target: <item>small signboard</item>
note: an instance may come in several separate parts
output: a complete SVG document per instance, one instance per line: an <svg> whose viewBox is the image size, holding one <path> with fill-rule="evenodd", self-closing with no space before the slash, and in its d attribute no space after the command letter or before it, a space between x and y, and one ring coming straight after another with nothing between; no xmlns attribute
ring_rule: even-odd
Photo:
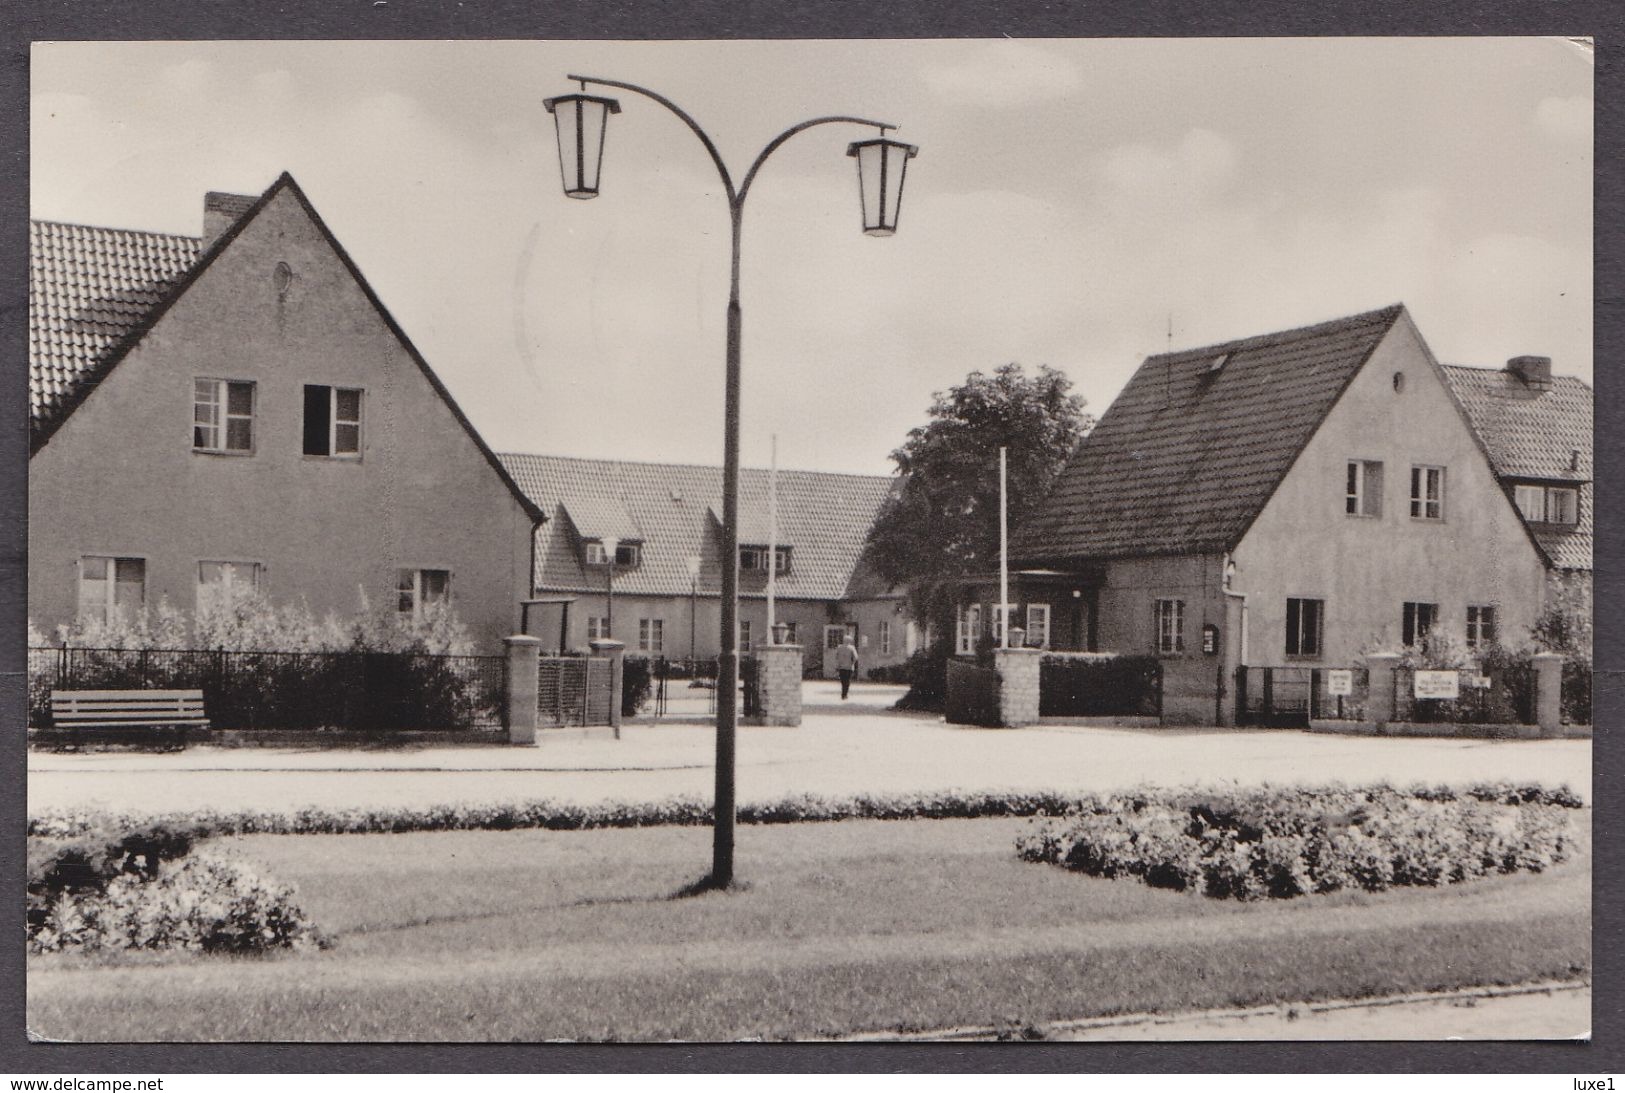
<svg viewBox="0 0 1625 1093"><path fill-rule="evenodd" d="M1454 670L1419 670L1414 673L1414 697L1418 699L1457 699L1459 695L1459 673Z"/></svg>
<svg viewBox="0 0 1625 1093"><path fill-rule="evenodd" d="M1344 669L1342 670L1328 670L1326 677L1326 693L1330 696L1351 696L1353 689L1353 670Z"/></svg>
<svg viewBox="0 0 1625 1093"><path fill-rule="evenodd" d="M1467 686L1479 689L1489 689L1492 685L1492 681L1490 677L1486 675L1475 675L1467 677Z"/></svg>

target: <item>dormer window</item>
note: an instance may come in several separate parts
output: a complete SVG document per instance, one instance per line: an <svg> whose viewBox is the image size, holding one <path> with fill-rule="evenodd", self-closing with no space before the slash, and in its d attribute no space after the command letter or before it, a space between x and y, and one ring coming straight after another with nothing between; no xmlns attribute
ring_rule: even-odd
<svg viewBox="0 0 1625 1093"><path fill-rule="evenodd" d="M763 546L741 546L739 554L741 571L766 573L769 550ZM790 558L791 548L787 546L779 546L774 549L775 575L782 576L790 572Z"/></svg>
<svg viewBox="0 0 1625 1093"><path fill-rule="evenodd" d="M1558 525L1573 525L1579 523L1578 502L1578 489L1570 487L1553 487L1520 484L1514 487L1515 501L1521 514L1528 522Z"/></svg>
<svg viewBox="0 0 1625 1093"><path fill-rule="evenodd" d="M637 568L641 561L641 543L620 543L616 545L615 558L616 568ZM599 566L607 565L607 554L603 542L597 539L585 540L585 560L588 565Z"/></svg>
<svg viewBox="0 0 1625 1093"><path fill-rule="evenodd" d="M1218 354L1208 361L1206 372L1210 375L1221 371L1229 360L1231 356L1229 352Z"/></svg>

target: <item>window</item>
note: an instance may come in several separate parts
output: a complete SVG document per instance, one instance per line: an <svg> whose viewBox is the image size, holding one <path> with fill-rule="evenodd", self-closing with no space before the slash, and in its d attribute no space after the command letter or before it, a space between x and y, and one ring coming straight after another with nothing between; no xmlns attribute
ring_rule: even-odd
<svg viewBox="0 0 1625 1093"><path fill-rule="evenodd" d="M250 453L253 449L253 419L255 383L214 379L196 379L194 387L193 450L220 453Z"/></svg>
<svg viewBox="0 0 1625 1093"><path fill-rule="evenodd" d="M1291 657L1318 657L1321 653L1323 609L1323 601L1318 599L1287 598L1285 654Z"/></svg>
<svg viewBox="0 0 1625 1093"><path fill-rule="evenodd" d="M746 620L740 620L738 624L739 640L739 652L748 653L752 650L751 623Z"/></svg>
<svg viewBox="0 0 1625 1093"><path fill-rule="evenodd" d="M1523 517L1530 522L1557 524L1578 524L1578 489L1562 487L1547 487L1521 484L1515 486L1515 501Z"/></svg>
<svg viewBox="0 0 1625 1093"><path fill-rule="evenodd" d="M660 653L664 651L663 638L663 619L639 619L639 650L645 652Z"/></svg>
<svg viewBox="0 0 1625 1093"><path fill-rule="evenodd" d="M1183 629L1184 605L1182 600L1174 599L1157 599L1155 605L1156 648L1158 653L1167 654L1183 652Z"/></svg>
<svg viewBox="0 0 1625 1093"><path fill-rule="evenodd" d="M1466 644L1469 649L1476 649L1494 644L1497 640L1496 609L1491 605L1469 605L1467 609L1466 632Z"/></svg>
<svg viewBox="0 0 1625 1093"><path fill-rule="evenodd" d="M742 571L766 572L768 552L767 547L755 546L742 546L740 550L740 567ZM790 572L790 547L779 546L774 548L775 574L781 576Z"/></svg>
<svg viewBox="0 0 1625 1093"><path fill-rule="evenodd" d="M1411 471L1410 514L1413 519L1438 520L1443 519L1444 487L1445 468L1434 466L1412 466Z"/></svg>
<svg viewBox="0 0 1625 1093"><path fill-rule="evenodd" d="M87 556L81 558L78 613L81 621L111 623L120 618L131 618L144 609L145 560L140 558L121 558L97 556Z"/></svg>
<svg viewBox="0 0 1625 1093"><path fill-rule="evenodd" d="M787 622L782 624L785 628L785 640L786 644L798 644L798 632L797 623L793 622Z"/></svg>
<svg viewBox="0 0 1625 1093"><path fill-rule="evenodd" d="M617 568L637 568L641 562L641 545L637 543L618 543L616 549L616 559L615 563ZM601 566L607 564L607 556L602 540L590 539L585 542L586 564Z"/></svg>
<svg viewBox="0 0 1625 1093"><path fill-rule="evenodd" d="M362 389L308 384L304 388L304 416L303 455L340 458L359 458L361 449Z"/></svg>
<svg viewBox="0 0 1625 1093"><path fill-rule="evenodd" d="M1402 627L1402 643L1407 646L1421 645L1425 649L1428 634L1435 624L1438 612L1438 604L1419 602L1405 602L1403 606Z"/></svg>
<svg viewBox="0 0 1625 1093"><path fill-rule="evenodd" d="M587 638L588 642L603 640L607 640L609 636L609 621L607 617L601 616L587 616Z"/></svg>
<svg viewBox="0 0 1625 1093"><path fill-rule="evenodd" d="M397 608L399 615L410 616L413 621L422 621L427 610L437 604L443 604L449 601L450 570L440 569L400 569L398 573L397 590Z"/></svg>
<svg viewBox="0 0 1625 1093"><path fill-rule="evenodd" d="M974 604L960 608L956 624L956 653L960 655L970 655L975 653L981 629L980 605Z"/></svg>
<svg viewBox="0 0 1625 1093"><path fill-rule="evenodd" d="M1002 645L1004 638L1004 621L1007 614L1014 616L1016 604L999 605L995 603L993 607L992 628L992 637L995 645Z"/></svg>
<svg viewBox="0 0 1625 1093"><path fill-rule="evenodd" d="M201 561L198 568L197 589L197 604L199 608L217 600L228 604L239 596L258 592L264 568L259 563L243 561Z"/></svg>
<svg viewBox="0 0 1625 1093"><path fill-rule="evenodd" d="M1349 460L1346 471L1345 508L1346 515L1364 517L1380 517L1382 509L1383 464L1379 461Z"/></svg>
<svg viewBox="0 0 1625 1093"><path fill-rule="evenodd" d="M1027 608L1026 617L1027 645L1047 648L1049 643L1049 626L1050 604L1030 604Z"/></svg>
<svg viewBox="0 0 1625 1093"><path fill-rule="evenodd" d="M879 623L879 650L882 655L889 655L891 651L891 621L882 619Z"/></svg>

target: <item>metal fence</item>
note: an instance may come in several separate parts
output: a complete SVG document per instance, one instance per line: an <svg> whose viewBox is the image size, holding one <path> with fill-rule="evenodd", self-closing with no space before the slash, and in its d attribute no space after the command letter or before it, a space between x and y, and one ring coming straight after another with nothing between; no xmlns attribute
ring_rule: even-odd
<svg viewBox="0 0 1625 1093"><path fill-rule="evenodd" d="M605 657L558 656L538 658L538 710L541 722L555 726L611 724L611 710L614 699L611 660Z"/></svg>
<svg viewBox="0 0 1625 1093"><path fill-rule="evenodd" d="M1313 706L1316 669L1295 666L1279 667L1241 666L1236 669L1236 716L1238 724L1277 727L1307 727Z"/></svg>
<svg viewBox="0 0 1625 1093"><path fill-rule="evenodd" d="M1456 669L1458 697L1453 699L1417 698L1415 692L1416 669L1398 666L1393 672L1393 708L1395 721L1421 723L1532 724L1536 722L1534 673L1527 661L1514 662L1481 672L1477 669Z"/></svg>
<svg viewBox="0 0 1625 1093"><path fill-rule="evenodd" d="M374 733L404 730L453 730L503 727L505 714L506 660L500 656L461 656L388 652L299 652L216 650L131 650L38 646L29 650L29 725L48 728L51 690L201 689L211 726L220 729L267 730L334 729Z"/></svg>

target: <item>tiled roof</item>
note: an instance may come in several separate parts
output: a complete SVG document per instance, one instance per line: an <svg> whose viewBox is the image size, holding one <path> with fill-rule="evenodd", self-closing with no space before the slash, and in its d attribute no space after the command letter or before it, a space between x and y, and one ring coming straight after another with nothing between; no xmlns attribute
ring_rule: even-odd
<svg viewBox="0 0 1625 1093"><path fill-rule="evenodd" d="M1322 324L1147 358L1083 442L1035 515L1016 532L1011 553L1022 565L1061 560L1230 550L1245 532L1349 382L1404 310L1397 305Z"/></svg>
<svg viewBox="0 0 1625 1093"><path fill-rule="evenodd" d="M30 426L35 435L50 430L113 347L138 327L153 308L184 276L202 252L199 238L33 220L30 225L29 325Z"/></svg>
<svg viewBox="0 0 1625 1093"><path fill-rule="evenodd" d="M616 571L616 594L687 596L691 589L687 558L700 557L699 593L715 595L720 585L721 469L716 467L587 459L527 454L503 454L498 457L529 498L551 516L562 507L573 519L577 510L612 503L623 509L644 538L640 566ZM791 571L776 581L776 594L788 598L837 600L849 596L868 530L894 483L890 477L784 470L778 472L778 542L791 546ZM606 577L598 567L583 571L579 546L558 520L550 520L539 534L536 587L541 593L602 591ZM740 470L740 528L766 529L769 472L759 469ZM765 595L766 573L741 573L741 595ZM865 580L865 595L886 594Z"/></svg>
<svg viewBox="0 0 1625 1093"><path fill-rule="evenodd" d="M1506 370L1449 365L1444 367L1446 377L1487 451L1496 474L1504 480L1533 479L1578 482L1580 491L1580 523L1570 528L1531 523L1531 532L1556 567L1567 569L1592 569L1593 390L1576 376L1554 376L1549 390L1531 389L1520 377Z"/></svg>

